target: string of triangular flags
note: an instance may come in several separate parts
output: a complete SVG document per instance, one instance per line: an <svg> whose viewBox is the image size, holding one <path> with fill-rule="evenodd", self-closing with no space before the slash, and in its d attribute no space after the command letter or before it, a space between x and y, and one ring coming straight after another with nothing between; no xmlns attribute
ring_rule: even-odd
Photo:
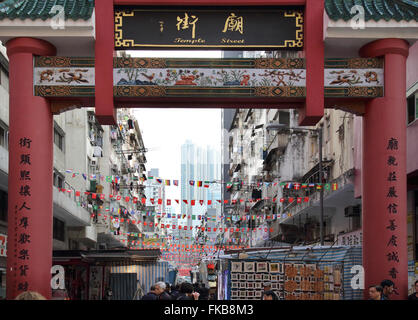
<svg viewBox="0 0 418 320"><path fill-rule="evenodd" d="M198 200L194 199L190 200L182 199L184 200L176 199L166 199L166 205L171 206L173 200L178 204L180 204L180 201L188 205L195 206L198 202L202 207L206 202L209 206L217 203L222 204L220 203L229 204L227 203L235 204L246 201L253 203L257 202L261 200L271 200L274 202L278 201L283 202L287 202L291 203L295 201L298 203L305 202L309 202L309 197L302 197L272 198L267 197L263 198L245 198L230 200L223 200L218 199L214 200ZM106 195L98 193L88 192L75 191L71 189L62 188L58 188L59 192L68 193L74 192L75 197L79 197L83 194L89 196L87 195L91 195L93 200L94 199L106 200ZM147 204L147 198L142 198L123 196L119 195L109 194L107 197L112 200L130 202L131 200L134 204L139 202L143 204ZM163 198L150 198L148 203L163 205Z"/></svg>
<svg viewBox="0 0 418 320"><path fill-rule="evenodd" d="M244 215L240 217L236 216L223 216L225 215L217 216L212 216L202 215L196 214L188 215L184 213L170 213L149 211L137 210L131 210L119 208L118 209L94 205L83 202L80 206L91 209L100 214L104 212L108 212L114 214L122 214L134 216L135 214L139 215L140 219L150 217L162 218L167 219L185 219L186 217L193 220L214 221L219 221L225 219L232 221L244 221L257 218L271 219L275 219L281 215L279 214L250 214Z"/></svg>
<svg viewBox="0 0 418 320"><path fill-rule="evenodd" d="M225 227L226 228L219 227L210 228L212 227L191 226L187 226L167 223L161 223L149 221L141 221L137 219L122 218L98 214L98 216L103 216L105 221L108 219L113 222L114 220L114 227L118 229L118 223L123 222L134 224L142 224L145 226L156 227L160 226L161 229L167 229L171 228L172 229L187 230L198 229L204 231L211 232L211 231L215 232L218 230L221 232L239 232L243 233L248 232L259 230L263 230L266 232L273 232L272 228L263 227L249 228L237 228ZM95 218L95 213L91 214L91 218Z"/></svg>
<svg viewBox="0 0 418 320"><path fill-rule="evenodd" d="M293 189L297 190L305 188L315 188L320 189L322 188L330 190L338 190L338 183L310 183L288 182L268 182L246 183L242 181L238 182L225 182L218 180L213 181L197 180L189 180L189 185L192 186L209 188L211 184L225 184L228 189L235 185L259 187L263 186L275 186L279 185L288 189ZM163 179L152 176L148 176L146 179L143 177L134 177L130 178L127 176L92 174L81 173L75 172L71 169L62 170L60 171L72 174L72 179L80 175L87 181L87 177L91 180L95 180L118 183L123 180L128 182L133 181L138 181L143 182L146 180L153 180L162 185L169 186L179 186L179 180L169 179Z"/></svg>

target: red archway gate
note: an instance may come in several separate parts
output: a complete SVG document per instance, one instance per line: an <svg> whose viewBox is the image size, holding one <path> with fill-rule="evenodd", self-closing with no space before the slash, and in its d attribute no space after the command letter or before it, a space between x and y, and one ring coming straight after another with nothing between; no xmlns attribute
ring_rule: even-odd
<svg viewBox="0 0 418 320"><path fill-rule="evenodd" d="M12 299L22 291L35 290L50 298L50 269L52 261L52 182L52 131L52 114L74 105L84 106L95 105L97 117L102 124L115 124L115 107L129 105L133 107L244 107L299 108L300 125L314 125L322 118L324 107L338 107L364 114L363 191L363 261L366 287L387 278L394 280L399 294L397 298L406 298L407 289L406 182L405 64L409 45L402 39L382 39L366 45L359 53L364 59L324 59L323 33L324 3L316 0L212 1L206 0L158 1L96 0L96 37L94 58L55 57L56 48L44 40L22 37L9 40L6 44L10 63L10 121L9 204L7 290L7 299ZM234 7L295 6L303 10L303 59L244 59L226 64L226 60L127 59L115 58L115 27L111 22L115 19L115 6ZM207 71L216 69L241 75L235 81L221 80L213 86L203 84L200 77L207 77ZM180 68L192 71L183 78L171 79L169 73ZM131 76L139 67L147 78ZM343 74L355 82L345 86ZM61 77L65 85L55 83ZM272 82L262 83L263 77ZM355 83L359 74L361 83Z"/></svg>

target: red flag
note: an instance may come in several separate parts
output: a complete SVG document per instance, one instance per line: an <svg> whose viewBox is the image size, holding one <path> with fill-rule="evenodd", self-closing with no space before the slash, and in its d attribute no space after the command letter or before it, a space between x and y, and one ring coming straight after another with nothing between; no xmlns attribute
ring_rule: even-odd
<svg viewBox="0 0 418 320"><path fill-rule="evenodd" d="M244 199L240 199L241 204L243 201L244 203Z"/></svg>
<svg viewBox="0 0 418 320"><path fill-rule="evenodd" d="M195 204L195 200L191 200L191 205L194 206Z"/></svg>
<svg viewBox="0 0 418 320"><path fill-rule="evenodd" d="M289 197L288 199L289 203L291 203L295 200L294 199L293 197Z"/></svg>
<svg viewBox="0 0 418 320"><path fill-rule="evenodd" d="M80 196L80 191L76 191L75 196L78 197Z"/></svg>
<svg viewBox="0 0 418 320"><path fill-rule="evenodd" d="M203 200L199 200L199 201L202 206L204 201Z"/></svg>
<svg viewBox="0 0 418 320"><path fill-rule="evenodd" d="M171 206L171 200L169 199L167 199L167 205L170 206Z"/></svg>
<svg viewBox="0 0 418 320"><path fill-rule="evenodd" d="M228 200L224 200L224 204L227 204L228 202Z"/></svg>
<svg viewBox="0 0 418 320"><path fill-rule="evenodd" d="M302 202L302 198L300 197L297 198L297 203L301 203Z"/></svg>
<svg viewBox="0 0 418 320"><path fill-rule="evenodd" d="M92 199L96 199L96 194L94 193L92 193Z"/></svg>
<svg viewBox="0 0 418 320"><path fill-rule="evenodd" d="M162 199L158 199L158 204L162 205L160 204L162 204Z"/></svg>
<svg viewBox="0 0 418 320"><path fill-rule="evenodd" d="M125 201L128 202L130 201L130 198L129 197L125 197Z"/></svg>
<svg viewBox="0 0 418 320"><path fill-rule="evenodd" d="M150 198L151 203L154 204L154 199L152 198Z"/></svg>
<svg viewBox="0 0 418 320"><path fill-rule="evenodd" d="M188 204L187 200L183 200L184 203L187 204Z"/></svg>
<svg viewBox="0 0 418 320"><path fill-rule="evenodd" d="M221 200L216 200L220 203L221 203Z"/></svg>
<svg viewBox="0 0 418 320"><path fill-rule="evenodd" d="M211 205L212 204L212 200L208 200L208 205Z"/></svg>
<svg viewBox="0 0 418 320"><path fill-rule="evenodd" d="M134 205L136 202L137 204L138 199L139 198L134 197L133 200Z"/></svg>
<svg viewBox="0 0 418 320"><path fill-rule="evenodd" d="M280 198L280 202L283 203L284 202L284 198Z"/></svg>
<svg viewBox="0 0 418 320"><path fill-rule="evenodd" d="M121 200L121 196L119 195L118 195L116 200L118 201Z"/></svg>
<svg viewBox="0 0 418 320"><path fill-rule="evenodd" d="M179 204L179 200L177 199L174 200Z"/></svg>
<svg viewBox="0 0 418 320"><path fill-rule="evenodd" d="M146 198L141 198L142 205L143 204L147 203L146 202Z"/></svg>
<svg viewBox="0 0 418 320"><path fill-rule="evenodd" d="M305 197L304 200L304 202L309 202L309 197Z"/></svg>

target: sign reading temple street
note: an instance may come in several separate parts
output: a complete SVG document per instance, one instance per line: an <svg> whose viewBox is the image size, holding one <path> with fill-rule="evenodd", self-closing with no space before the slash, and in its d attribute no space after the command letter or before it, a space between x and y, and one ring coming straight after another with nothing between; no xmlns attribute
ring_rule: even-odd
<svg viewBox="0 0 418 320"><path fill-rule="evenodd" d="M303 50L303 9L260 9L254 8L248 9L242 8L224 9L181 8L169 9L157 9L126 7L115 7L115 48L121 50L129 49L182 47L189 48L247 48L259 49L278 48L292 50Z"/></svg>

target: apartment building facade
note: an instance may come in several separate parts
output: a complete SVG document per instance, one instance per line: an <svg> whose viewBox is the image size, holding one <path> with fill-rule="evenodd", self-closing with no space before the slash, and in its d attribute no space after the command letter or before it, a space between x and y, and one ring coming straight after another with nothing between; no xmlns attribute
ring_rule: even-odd
<svg viewBox="0 0 418 320"><path fill-rule="evenodd" d="M127 219L139 221L143 206L141 201L136 202L120 200L109 196L119 194L123 200L127 197L140 199L145 196L143 182L146 178L145 157L146 150L138 124L133 115L131 109L118 109L118 126L101 126L95 118L94 108L81 108L54 115L54 154L53 181L44 183L53 183L53 250L81 250L108 249L128 246L133 242L143 238L138 225L127 223ZM5 48L0 45L0 298L5 297L7 246L7 226L8 214L7 209L9 157L8 147L9 107L8 80L8 61Z"/></svg>

